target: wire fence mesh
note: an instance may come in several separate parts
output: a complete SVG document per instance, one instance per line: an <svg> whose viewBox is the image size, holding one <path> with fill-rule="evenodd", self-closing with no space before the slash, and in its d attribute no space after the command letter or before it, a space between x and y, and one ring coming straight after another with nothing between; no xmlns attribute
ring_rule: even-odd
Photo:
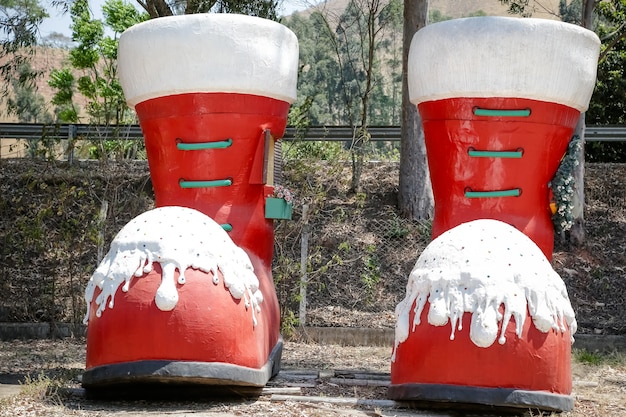
<svg viewBox="0 0 626 417"><path fill-rule="evenodd" d="M357 310L361 312L377 313L393 311L398 301L403 297L408 276L419 255L430 239L430 222L409 220L400 217L395 207L381 205L382 209L374 214L363 210L351 210L341 207L314 211L304 222L301 216L302 207L295 207L295 222L278 225L276 232L276 250L274 274L285 323L291 321L298 324L328 325L328 314L333 311ZM372 323L360 323L366 327Z"/></svg>
<svg viewBox="0 0 626 417"><path fill-rule="evenodd" d="M154 205L146 161L107 162L78 162L70 168L66 163L28 159L6 161L0 165L0 275L0 321L25 322L39 321L81 323L86 309L83 292L90 275L117 232L130 220ZM273 275L285 320L298 318L302 289L306 291L306 311L340 308L374 312L393 310L399 298L403 296L407 277L420 251L429 239L429 223L409 221L400 217L393 200L382 198L395 193L387 188L359 194L347 194L327 182L326 175L344 182L346 169L343 164L339 172L328 168L324 175L315 170L310 173L319 183L306 199L296 204L292 221L276 221ZM285 173L290 181L308 183L291 170ZM378 166L373 178L394 168L384 164ZM306 220L301 214L305 203L311 205ZM313 314L308 317L314 323L317 317Z"/></svg>

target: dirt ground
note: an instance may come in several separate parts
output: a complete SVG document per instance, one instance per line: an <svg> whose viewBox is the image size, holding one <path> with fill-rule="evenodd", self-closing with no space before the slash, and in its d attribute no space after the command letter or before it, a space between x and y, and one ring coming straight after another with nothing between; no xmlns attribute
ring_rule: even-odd
<svg viewBox="0 0 626 417"><path fill-rule="evenodd" d="M390 347L352 347L285 342L281 372L260 396L248 400L200 399L181 401L100 401L87 399L80 387L80 376L84 369L85 343L84 339L48 340L0 342L0 384L22 384L20 393L0 400L0 417L45 416L109 416L132 417L165 415L172 416L300 416L304 417L327 416L407 416L452 417L469 416L462 411L423 411L398 407L386 398L385 382L389 379ZM613 417L626 416L626 357L617 353L600 356L578 351L573 364L573 376L575 407L573 411L561 414L562 417ZM371 386L352 386L350 375L367 375ZM539 416L537 412L529 411L526 416ZM495 415L472 412L472 416Z"/></svg>
<svg viewBox="0 0 626 417"><path fill-rule="evenodd" d="M21 394L0 400L0 416L141 416L162 415L185 416L247 415L270 416L340 416L433 415L395 407L386 400L386 386L358 386L345 384L344 371L358 371L388 381L391 348L326 346L286 341L283 357L283 373L268 388L278 388L289 395L267 392L257 398L245 401L212 400L176 402L105 402L86 399L80 388L80 375L84 369L84 339L68 339L59 341L0 342L0 385L23 383ZM21 262L52 277L52 272L64 272L64 276L73 277L85 268L76 266L66 271L59 266L93 263L94 244L90 241L67 241L71 251L55 246L37 247L39 235L53 236L48 228L53 221L71 226L74 220L96 216L100 206L94 197L94 204L84 205L85 199L99 194L91 190L99 177L68 176L61 168L33 166L32 172L50 172L46 181L35 181L22 164L3 164L0 185L6 198L0 206L0 232L6 232L2 241L8 246L11 241L23 249L10 251L0 264L3 276L20 278L1 280L0 320L8 321L21 310L13 305L24 299L47 300L34 293L20 298L10 291L22 294L19 284L28 281L25 276L17 276L12 265ZM586 244L580 247L573 247L557 236L552 265L565 281L579 324L579 334L622 335L626 332L626 310L623 306L626 288L626 164L587 164L586 169ZM393 308L404 292L406 272L397 273L401 280L383 279L371 290L372 300L357 294L365 302L357 303L345 296L344 304L328 305L331 294L349 294L361 285L348 279L337 280L336 276L349 277L346 271L355 266L347 263L337 263L331 273L320 274L320 280L309 292L309 324L339 327L393 327ZM619 353L602 356L580 353L573 365L575 409L562 417L626 416L626 359ZM344 193L341 187L331 188L325 195L321 212L363 213L377 217L395 207L395 168L380 166L370 170L365 178L367 200L339 200ZM112 192L111 201L121 200L107 225L107 234L119 230L131 213L144 211L150 203L143 190L147 187L145 168L120 183L102 181ZM322 238L310 244L320 248L320 265L326 266L324 259L339 243L320 234ZM54 302L49 309L24 308L23 318L55 319ZM41 230L25 227L33 224L9 216L16 206L23 219L41 219ZM332 223L332 231L347 229L354 235L353 224L346 221L357 216L342 216L343 224ZM67 288L78 288L71 300L81 300L83 287L80 281L70 281ZM82 317L84 307L77 303L77 308L67 309ZM331 398L343 398L344 404L331 403ZM96 211L87 216L83 209L87 206ZM27 240L17 241L18 228ZM43 217L41 207L47 208L51 216ZM48 200L56 202L50 207L44 204ZM59 242L46 238L45 244ZM24 261L13 258L24 255Z"/></svg>

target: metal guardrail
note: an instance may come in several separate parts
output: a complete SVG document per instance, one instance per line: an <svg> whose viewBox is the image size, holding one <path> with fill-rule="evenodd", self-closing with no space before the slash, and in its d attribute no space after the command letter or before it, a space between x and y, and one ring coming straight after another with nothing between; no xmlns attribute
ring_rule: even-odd
<svg viewBox="0 0 626 417"><path fill-rule="evenodd" d="M141 139L143 136L139 125L128 125L112 126L81 124L34 124L12 123L0 123L0 139L37 139L46 138L51 139L86 138L102 137L103 138L114 137L117 139Z"/></svg>
<svg viewBox="0 0 626 417"><path fill-rule="evenodd" d="M588 125L585 129L585 141L594 141L615 142L626 141L626 126L604 126Z"/></svg>
<svg viewBox="0 0 626 417"><path fill-rule="evenodd" d="M65 124L54 125L10 123L0 123L0 139L39 139L43 138L56 139L81 138L142 139L143 135L139 125L128 125L112 126L77 124L73 125ZM302 140L309 141L347 141L353 139L354 129L349 126L314 126L307 129ZM585 132L585 141L619 142L626 141L626 126L605 126L587 125ZM401 134L400 126L371 126L367 128L372 141L399 141ZM283 140L290 141L295 139L296 131L293 127L287 127Z"/></svg>

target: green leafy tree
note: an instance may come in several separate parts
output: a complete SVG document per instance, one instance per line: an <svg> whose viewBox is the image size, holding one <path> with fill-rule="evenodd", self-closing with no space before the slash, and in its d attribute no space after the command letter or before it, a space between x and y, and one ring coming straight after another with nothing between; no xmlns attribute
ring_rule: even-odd
<svg viewBox="0 0 626 417"><path fill-rule="evenodd" d="M134 121L134 114L129 111L117 74L117 59L118 37L127 28L148 18L147 14L141 13L133 6L120 0L108 0L102 7L104 22L92 17L87 0L75 0L69 9L71 19L72 39L77 45L69 51L69 67L55 70L51 73L49 83L56 91L52 101L57 110L57 116L60 121L68 123L77 123L80 119L79 109L76 103L78 93L88 101L85 110L89 123L116 126ZM136 150L137 142L118 140L119 134L114 137L97 137L93 141L92 155L105 159L111 156L122 157ZM111 30L112 36L106 35L105 27Z"/></svg>
<svg viewBox="0 0 626 417"><path fill-rule="evenodd" d="M626 1L621 1L604 2L596 6L596 17L594 21L595 29L603 42L602 50L598 70L598 78L595 91L585 118L588 123L599 125L626 125L626 29ZM617 162L626 162L626 142L594 142L586 145L586 158L590 161Z"/></svg>
<svg viewBox="0 0 626 417"><path fill-rule="evenodd" d="M378 0L350 0L343 12L336 14L321 6L312 12L308 21L296 15L284 23L292 28L300 40L301 52L301 76L299 80L299 95L313 98L310 110L311 117L323 123L349 125L355 129L350 149L352 161L352 172L351 191L360 192L360 179L367 152L371 149L369 138L368 127L375 122L389 123L390 107L388 97L393 90L392 83L387 83L385 79L394 78L383 75L382 68L389 53L389 42L386 36L394 27L398 30L400 19L399 0L384 1ZM399 70L396 66L396 80Z"/></svg>
<svg viewBox="0 0 626 417"><path fill-rule="evenodd" d="M568 3L566 0L560 0L559 5L559 14L562 21L578 25L582 25L582 18L583 14L582 9L582 0L573 0Z"/></svg>
<svg viewBox="0 0 626 417"><path fill-rule="evenodd" d="M0 77L4 82L0 83L0 97L5 98L9 96L9 88L14 85L15 81L25 85L33 83L39 74L30 67L23 66L30 61L35 51L35 47L37 43L38 29L44 18L49 16L37 0L0 0L0 31L3 35L0 41ZM30 71L23 71L26 67Z"/></svg>
<svg viewBox="0 0 626 417"><path fill-rule="evenodd" d="M400 125L401 103L402 68L402 38L403 16L403 4L401 0L391 0L387 8L382 11L381 21L386 22L386 31L380 42L381 66L378 76L380 81L375 83L375 89L373 97L370 117L373 125Z"/></svg>
<svg viewBox="0 0 626 417"><path fill-rule="evenodd" d="M435 23L452 19L452 17L447 15L445 15L439 10L430 10L428 14L428 19L429 23Z"/></svg>
<svg viewBox="0 0 626 417"><path fill-rule="evenodd" d="M117 51L119 35L127 28L148 18L140 13L131 5L119 0L108 0L102 7L105 23L92 18L87 0L76 0L70 11L72 19L72 38L78 45L70 51L70 65L83 73L78 78L76 83L78 91L89 100L87 108L91 123L102 124L115 124L127 121L127 108L122 90L117 77ZM105 35L105 25L113 31L113 37Z"/></svg>
<svg viewBox="0 0 626 417"><path fill-rule="evenodd" d="M12 93L7 97L7 107L10 114L15 114L20 122L29 123L48 123L52 122L52 116L47 112L45 99L42 94L37 93L35 84L32 82L20 82L21 79L25 79L34 72L29 62L23 62L17 69L18 76L11 80Z"/></svg>
<svg viewBox="0 0 626 417"><path fill-rule="evenodd" d="M306 102L306 115L312 125L336 125L344 123L339 116L341 104L339 85L336 75L340 70L331 44L329 40L323 15L318 11L313 11L309 17L304 17L299 14L295 14L283 22L298 36L300 57L298 79L298 98L292 109L300 113L302 107Z"/></svg>
<svg viewBox="0 0 626 417"><path fill-rule="evenodd" d="M7 107L9 114L15 114L20 122L27 123L51 123L53 119L52 115L48 112L45 98L37 92L34 83L30 82L23 83L19 81L23 74L31 74L33 71L29 62L23 62L18 69L18 76L11 81L12 92L7 99ZM54 143L52 143L44 137L40 139L27 139L27 146L30 157L35 157L39 155L50 156ZM44 145L41 149L39 145Z"/></svg>
<svg viewBox="0 0 626 417"><path fill-rule="evenodd" d="M56 32L52 32L44 37L41 42L42 45L47 47L63 49L69 49L71 46L71 38L63 33Z"/></svg>
<svg viewBox="0 0 626 417"><path fill-rule="evenodd" d="M626 124L626 62L626 0L618 1L602 2L596 6L596 19L594 19L594 28L603 43L598 70L598 79L595 92L587 116L589 121L594 124Z"/></svg>
<svg viewBox="0 0 626 417"><path fill-rule="evenodd" d="M74 101L76 86L76 80L70 68L64 68L62 69L54 69L51 73L47 84L56 90L51 102L55 107L55 113L58 121L66 123L77 123L79 120L79 110Z"/></svg>
<svg viewBox="0 0 626 417"><path fill-rule="evenodd" d="M149 15L152 18L182 14L190 14L214 12L221 13L234 13L257 16L274 20L278 19L276 11L282 0L192 0L169 2L165 0L137 0L137 2Z"/></svg>
<svg viewBox="0 0 626 417"><path fill-rule="evenodd" d="M361 177L370 143L370 136L368 129L372 122L373 101L374 93L377 89L380 97L384 96L385 92L382 86L382 75L380 65L381 57L379 53L386 30L390 28L393 22L397 22L390 10L396 3L395 1L383 2L379 0L351 0L335 27L334 35L332 42L341 68L340 77L343 87L343 93L345 117L350 126L354 126L354 132L350 150L352 165L351 191L357 193L361 192Z"/></svg>
<svg viewBox="0 0 626 417"><path fill-rule="evenodd" d="M339 117L341 101L336 75L340 69L325 28L325 19L317 9L307 16L297 13L285 19L283 23L295 33L299 41L298 97L296 102L291 106L288 120L288 124L296 129L295 142L283 144L283 157L287 160L305 160L309 158L328 160L336 159L342 152L340 142L303 141L306 132L311 125L336 125L343 124Z"/></svg>

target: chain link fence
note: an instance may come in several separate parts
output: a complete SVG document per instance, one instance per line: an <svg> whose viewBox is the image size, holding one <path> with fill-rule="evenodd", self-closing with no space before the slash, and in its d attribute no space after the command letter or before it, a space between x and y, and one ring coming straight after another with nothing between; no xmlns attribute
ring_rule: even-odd
<svg viewBox="0 0 626 417"><path fill-rule="evenodd" d="M294 221L280 223L276 229L276 247L274 265L274 274L285 326L306 325L336 326L343 324L340 315L347 312L370 313L367 320L384 320L385 314L394 311L396 305L404 296L408 277L419 255L430 240L431 226L430 221L415 221L401 218L395 206L389 202L369 201L367 194L362 201L326 201L322 209L304 205L294 207ZM348 323L352 325L372 326L374 323Z"/></svg>
<svg viewBox="0 0 626 417"><path fill-rule="evenodd" d="M113 237L128 221L152 207L150 180L146 162L128 162L118 163L80 162L71 167L57 162L23 159L4 162L0 170L2 198L0 202L0 288L0 322L62 322L80 324L85 313L84 288L103 253L107 251ZM286 179L300 195L300 202L295 205L293 221L275 221L275 252L273 273L285 325L318 324L325 318L321 312L342 309L372 312L392 311L403 296L408 276L420 252L429 240L430 226L428 222L415 222L401 218L397 212L394 186L396 165L382 164L365 169L365 192L353 194L346 192L347 167L341 163L337 169L323 164L323 168L310 171L304 179L296 168L284 171Z"/></svg>

